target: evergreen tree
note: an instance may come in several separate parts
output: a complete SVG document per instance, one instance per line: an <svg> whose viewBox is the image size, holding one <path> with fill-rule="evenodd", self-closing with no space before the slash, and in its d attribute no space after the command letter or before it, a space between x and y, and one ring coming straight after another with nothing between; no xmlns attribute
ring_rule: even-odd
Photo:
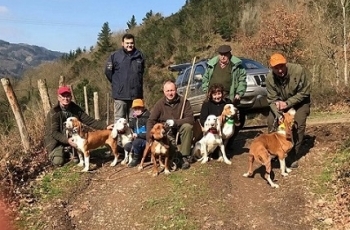
<svg viewBox="0 0 350 230"><path fill-rule="evenodd" d="M131 20L127 22L128 29L131 29L137 26L137 24L136 19L134 15L133 14Z"/></svg>
<svg viewBox="0 0 350 230"><path fill-rule="evenodd" d="M97 51L98 55L101 55L112 51L113 49L113 45L111 41L112 34L108 22L105 22L102 27L101 31L98 35L97 47Z"/></svg>
<svg viewBox="0 0 350 230"><path fill-rule="evenodd" d="M151 10L148 12L147 12L145 16L142 20L144 22L148 21L153 15L153 11Z"/></svg>

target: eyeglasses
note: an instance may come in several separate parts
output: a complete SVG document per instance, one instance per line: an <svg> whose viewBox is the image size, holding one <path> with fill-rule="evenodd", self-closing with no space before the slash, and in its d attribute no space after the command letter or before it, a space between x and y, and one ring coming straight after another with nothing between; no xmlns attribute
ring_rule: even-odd
<svg viewBox="0 0 350 230"><path fill-rule="evenodd" d="M59 95L60 98L65 99L70 99L73 97L70 95Z"/></svg>

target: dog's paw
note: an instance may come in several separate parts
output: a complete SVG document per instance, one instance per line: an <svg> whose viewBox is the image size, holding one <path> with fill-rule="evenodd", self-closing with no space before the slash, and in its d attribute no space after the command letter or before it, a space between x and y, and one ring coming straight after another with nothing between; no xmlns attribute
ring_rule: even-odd
<svg viewBox="0 0 350 230"><path fill-rule="evenodd" d="M233 163L229 160L225 160L225 162L226 164L231 165Z"/></svg>
<svg viewBox="0 0 350 230"><path fill-rule="evenodd" d="M129 161L124 159L121 163L121 165L127 165L128 162Z"/></svg>
<svg viewBox="0 0 350 230"><path fill-rule="evenodd" d="M201 164L204 164L208 162L209 158L208 157L204 157L201 162Z"/></svg>
<svg viewBox="0 0 350 230"><path fill-rule="evenodd" d="M112 167L116 166L117 162L117 160L115 160L109 165Z"/></svg>
<svg viewBox="0 0 350 230"><path fill-rule="evenodd" d="M88 169L90 168L86 167L82 169L81 172L88 172L90 170Z"/></svg>
<svg viewBox="0 0 350 230"><path fill-rule="evenodd" d="M292 172L292 169L288 168L286 168L286 172L288 173Z"/></svg>
<svg viewBox="0 0 350 230"><path fill-rule="evenodd" d="M282 173L280 174L284 177L288 176L288 173Z"/></svg>
<svg viewBox="0 0 350 230"><path fill-rule="evenodd" d="M84 167L84 162L78 162L80 163L76 165L78 166L81 167Z"/></svg>
<svg viewBox="0 0 350 230"><path fill-rule="evenodd" d="M216 160L219 162L223 162L224 160L222 156L221 156Z"/></svg>
<svg viewBox="0 0 350 230"><path fill-rule="evenodd" d="M272 183L271 186L273 188L279 188L279 185L274 183Z"/></svg>
<svg viewBox="0 0 350 230"><path fill-rule="evenodd" d="M165 175L168 175L172 173L167 169L165 169L164 172Z"/></svg>
<svg viewBox="0 0 350 230"><path fill-rule="evenodd" d="M158 172L153 172L152 175L154 177L158 176Z"/></svg>
<svg viewBox="0 0 350 230"><path fill-rule="evenodd" d="M138 171L139 171L143 170L143 166L141 165L138 166Z"/></svg>
<svg viewBox="0 0 350 230"><path fill-rule="evenodd" d="M246 173L244 173L243 176L246 177L250 177L252 175L248 172Z"/></svg>

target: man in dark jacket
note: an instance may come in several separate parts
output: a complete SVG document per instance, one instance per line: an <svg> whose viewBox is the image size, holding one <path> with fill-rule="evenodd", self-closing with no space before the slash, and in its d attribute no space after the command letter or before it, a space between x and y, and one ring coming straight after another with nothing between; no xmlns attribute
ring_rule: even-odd
<svg viewBox="0 0 350 230"><path fill-rule="evenodd" d="M111 54L107 61L105 69L105 74L107 78L112 85L112 96L114 99L114 116L116 122L121 117L128 119L133 99L143 99L143 77L145 66L145 61L142 52L135 48L135 40L133 34L125 34L122 38L122 48L118 50Z"/></svg>
<svg viewBox="0 0 350 230"><path fill-rule="evenodd" d="M297 161L300 157L300 149L303 139L306 127L306 120L310 113L310 72L299 64L287 63L286 59L283 55L276 53L271 56L270 61L270 65L273 71L268 74L266 79L267 99L271 109L268 118L268 128L270 132L274 130L277 119L281 116L282 112L292 108L296 109L295 122L297 128L293 130L294 149L288 154L287 162L292 167L298 167L298 163Z"/></svg>
<svg viewBox="0 0 350 230"><path fill-rule="evenodd" d="M58 89L58 101L57 105L52 108L47 115L46 121L45 132L45 136L44 141L45 147L49 155L50 160L54 166L62 166L67 158L70 156L68 151L69 147L76 147L76 145L73 141L73 139L68 137L65 132L65 126L64 124L67 118L73 116L78 118L82 123L95 129L112 129L113 125L106 126L105 122L95 120L95 119L89 116L77 105L71 101L72 97L70 88L66 86L63 86Z"/></svg>
<svg viewBox="0 0 350 230"><path fill-rule="evenodd" d="M132 104L132 108L133 112L132 116L129 121L129 125L130 127L133 131L133 139L132 143L128 143L124 148L128 151L133 151L133 156L132 161L127 165L130 167L135 167L140 161L142 157L144 149L145 149L146 145L146 129L147 121L150 115L150 113L145 107L144 103L142 99L135 99Z"/></svg>
<svg viewBox="0 0 350 230"><path fill-rule="evenodd" d="M188 169L190 166L191 151L191 147L193 135L193 130L194 118L192 109L189 101L178 95L175 83L169 80L164 83L163 87L164 97L159 100L154 106L151 111L150 117L147 123L147 140L151 139L150 138L150 133L149 132L156 123L161 122L166 122L167 125L171 127L171 131L168 134L169 139L171 140L170 151L175 155L177 147L176 138L176 134L179 133L181 144L179 150L182 156L182 169ZM181 114L182 108L184 104L183 114Z"/></svg>

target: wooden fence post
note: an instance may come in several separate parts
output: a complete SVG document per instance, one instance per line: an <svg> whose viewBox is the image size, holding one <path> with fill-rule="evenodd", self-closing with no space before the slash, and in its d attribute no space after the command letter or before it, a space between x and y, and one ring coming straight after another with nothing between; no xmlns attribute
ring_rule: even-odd
<svg viewBox="0 0 350 230"><path fill-rule="evenodd" d="M95 118L96 120L100 120L99 106L98 99L98 92L94 92L94 112Z"/></svg>
<svg viewBox="0 0 350 230"><path fill-rule="evenodd" d="M68 85L68 87L69 87L71 91L72 101L75 102L76 102L76 101L73 89L73 85Z"/></svg>
<svg viewBox="0 0 350 230"><path fill-rule="evenodd" d="M45 116L47 115L51 108L51 104L50 100L46 83L46 80L39 79L38 82L38 87L41 99L42 99Z"/></svg>
<svg viewBox="0 0 350 230"><path fill-rule="evenodd" d="M84 96L85 106L85 110L86 114L90 115L89 114L88 102L87 93L87 89L85 85L84 88Z"/></svg>
<svg viewBox="0 0 350 230"><path fill-rule="evenodd" d="M66 85L65 84L65 77L62 75L60 75L59 80L59 87Z"/></svg>
<svg viewBox="0 0 350 230"><path fill-rule="evenodd" d="M23 115L20 109L17 99L10 82L8 78L2 78L1 80L3 87L8 99L15 117L17 123L21 138L23 147L26 154L30 149L30 140L24 120Z"/></svg>

